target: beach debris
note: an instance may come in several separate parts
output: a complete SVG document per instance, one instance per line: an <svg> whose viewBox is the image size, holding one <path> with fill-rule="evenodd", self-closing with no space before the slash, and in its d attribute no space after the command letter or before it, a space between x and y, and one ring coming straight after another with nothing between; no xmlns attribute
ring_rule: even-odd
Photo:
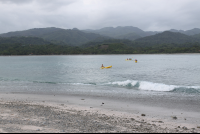
<svg viewBox="0 0 200 134"><path fill-rule="evenodd" d="M145 114L141 114L141 116L147 116Z"/></svg>
<svg viewBox="0 0 200 134"><path fill-rule="evenodd" d="M172 116L172 117L175 121L177 118L176 116Z"/></svg>
<svg viewBox="0 0 200 134"><path fill-rule="evenodd" d="M130 119L133 121L136 119L132 118Z"/></svg>
<svg viewBox="0 0 200 134"><path fill-rule="evenodd" d="M153 122L164 123L163 121L151 121Z"/></svg>
<svg viewBox="0 0 200 134"><path fill-rule="evenodd" d="M181 127L183 128L181 129L188 130L188 128L184 126L185 127Z"/></svg>

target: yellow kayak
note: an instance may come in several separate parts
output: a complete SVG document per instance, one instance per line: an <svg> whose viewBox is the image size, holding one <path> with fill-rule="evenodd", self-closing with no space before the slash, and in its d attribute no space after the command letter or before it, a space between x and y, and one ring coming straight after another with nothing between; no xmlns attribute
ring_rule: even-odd
<svg viewBox="0 0 200 134"><path fill-rule="evenodd" d="M102 69L107 68L105 69L110 68L113 66L108 66L107 67L103 67L99 68Z"/></svg>

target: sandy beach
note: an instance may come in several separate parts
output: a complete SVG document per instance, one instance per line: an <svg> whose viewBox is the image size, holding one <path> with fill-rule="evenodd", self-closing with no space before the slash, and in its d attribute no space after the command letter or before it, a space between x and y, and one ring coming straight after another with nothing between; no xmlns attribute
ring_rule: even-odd
<svg viewBox="0 0 200 134"><path fill-rule="evenodd" d="M51 94L47 95L43 94L2 93L1 93L0 94L0 133L8 133L12 132L17 133L48 133L96 133L102 133L106 132L111 133L158 133L200 133L199 113L197 112L176 110L170 109L164 109L161 107L149 106L149 107L136 104L127 103L126 101L119 100L119 101L101 97L97 97L74 95L59 95Z"/></svg>

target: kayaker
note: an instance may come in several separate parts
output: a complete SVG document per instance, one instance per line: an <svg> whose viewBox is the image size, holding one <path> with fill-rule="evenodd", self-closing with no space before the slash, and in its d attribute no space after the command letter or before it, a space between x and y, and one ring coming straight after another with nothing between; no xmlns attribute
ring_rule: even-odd
<svg viewBox="0 0 200 134"><path fill-rule="evenodd" d="M103 63L101 67L105 67L103 65Z"/></svg>

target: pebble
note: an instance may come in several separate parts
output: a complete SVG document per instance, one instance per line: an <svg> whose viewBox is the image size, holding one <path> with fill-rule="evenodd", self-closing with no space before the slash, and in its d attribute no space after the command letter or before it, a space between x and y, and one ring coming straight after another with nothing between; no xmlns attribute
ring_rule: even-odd
<svg viewBox="0 0 200 134"><path fill-rule="evenodd" d="M12 124L10 125L20 124L20 127L31 125L31 126L40 127L40 129L35 129L38 131L46 133L64 132L73 133L111 133L115 132L124 133L132 133L134 130L134 133L173 133L178 131L175 129L171 129L167 128L165 129L160 127L155 124L151 124L146 122L140 117L136 119L132 118L125 118L121 117L109 116L107 114L91 113L83 111L79 112L73 109L64 110L58 111L60 109L49 106L36 105L34 104L30 105L23 102L14 102L11 104L0 104L0 112L2 112L1 109L6 109L13 112L10 114L17 113L17 116L10 116L6 119L0 118L0 124L1 128L6 128L6 133L7 132L24 133L33 133L35 130L24 129L18 129L14 127L9 127L9 128L4 125L8 124ZM182 131L186 131L186 126ZM146 116L145 114L141 114L141 116ZM162 121L158 121L159 123L163 123ZM65 104L60 104L63 105Z"/></svg>
<svg viewBox="0 0 200 134"><path fill-rule="evenodd" d="M183 128L181 129L188 130L188 128L184 126L185 127L181 127Z"/></svg>
<svg viewBox="0 0 200 134"><path fill-rule="evenodd" d="M175 116L171 117L175 120L178 118Z"/></svg>

